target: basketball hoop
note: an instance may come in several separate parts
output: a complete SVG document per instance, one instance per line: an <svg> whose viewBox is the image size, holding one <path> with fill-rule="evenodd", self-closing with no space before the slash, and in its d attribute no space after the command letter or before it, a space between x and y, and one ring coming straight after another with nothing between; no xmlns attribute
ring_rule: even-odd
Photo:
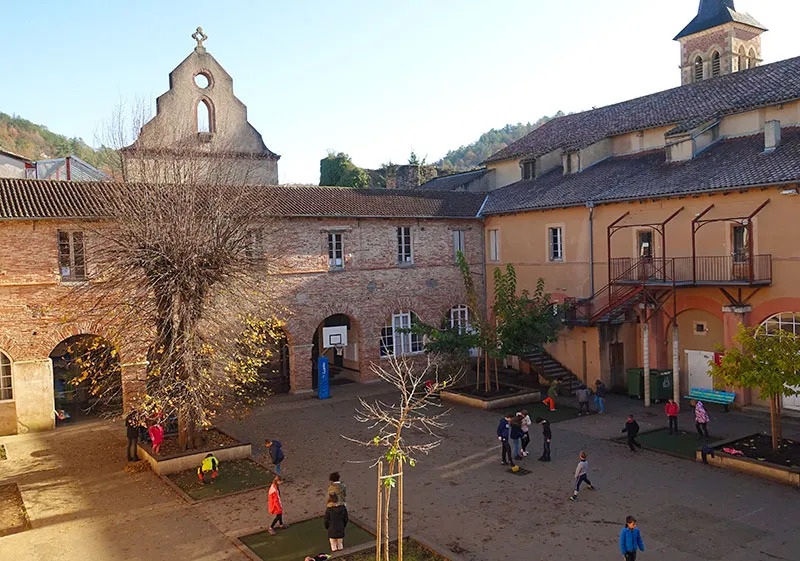
<svg viewBox="0 0 800 561"><path fill-rule="evenodd" d="M344 345L338 344L336 345L334 345L335 353L338 356L342 356L344 351Z"/></svg>

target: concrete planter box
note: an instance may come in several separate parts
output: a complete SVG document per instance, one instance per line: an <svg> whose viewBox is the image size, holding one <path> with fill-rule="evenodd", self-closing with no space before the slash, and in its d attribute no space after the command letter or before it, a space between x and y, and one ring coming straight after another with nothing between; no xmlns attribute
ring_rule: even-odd
<svg viewBox="0 0 800 561"><path fill-rule="evenodd" d="M764 462L741 456L732 456L723 452L715 447L715 457L707 456L708 464L725 469L729 469L771 480L778 483L795 487L800 487L800 470ZM696 461L702 462L701 450L696 451ZM722 444L717 446L721 448Z"/></svg>
<svg viewBox="0 0 800 561"><path fill-rule="evenodd" d="M533 402L537 402L541 400L541 394L538 390L507 384L501 384L501 387L506 387L517 388L520 392L510 395L506 395L484 398L459 392L459 390L469 391L466 387L455 388L441 392L440 396L442 400L467 405L471 407L488 410L500 409Z"/></svg>
<svg viewBox="0 0 800 561"><path fill-rule="evenodd" d="M214 454L220 462L249 458L251 454L251 443L239 443L229 445L210 447L189 451L185 453L169 456L154 456L149 445L137 444L139 457L148 462L155 473L163 475L179 472L199 467L204 457L210 452Z"/></svg>

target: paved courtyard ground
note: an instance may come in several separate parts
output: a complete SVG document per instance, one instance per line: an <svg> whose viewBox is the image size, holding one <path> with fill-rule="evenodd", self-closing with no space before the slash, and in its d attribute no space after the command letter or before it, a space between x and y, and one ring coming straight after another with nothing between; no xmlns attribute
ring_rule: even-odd
<svg viewBox="0 0 800 561"><path fill-rule="evenodd" d="M454 407L442 445L406 474L406 530L427 540L459 552L462 559L476 561L519 559L588 561L620 559L616 539L626 514L638 517L647 549L641 558L665 561L735 560L800 560L800 534L797 529L798 490L651 451L632 454L618 438L628 412L635 412L644 431L663 426L661 405L646 411L640 403L612 395L608 405L609 415L569 419L554 424L553 461L547 465L536 461L540 443L539 432L534 432L531 457L523 462L533 473L514 477L499 464L499 447L494 433L499 413ZM0 463L0 483L18 482L33 529L0 539L0 559L65 560L147 559L192 560L245 559L228 538L259 531L269 524L264 489L190 506L151 472L131 473L124 471L124 433L120 423L99 422L48 433L0 438L10 457ZM387 387L376 384L336 387L333 400L276 400L244 421L224 423L224 428L239 438L253 441L256 454L263 457L265 450L258 445L265 437L283 440L285 450L283 499L288 523L322 515L328 472L339 469L347 486L350 515L372 523L375 517L375 482L367 451L340 436L366 436L369 432L352 418L358 394L390 399ZM768 428L768 419L761 414L712 412L711 432L736 437ZM590 476L598 491L582 491L579 503L568 502L577 455L582 449L589 453ZM800 422L788 420L784 436L800 438ZM693 428L689 412L681 414L682 429Z"/></svg>

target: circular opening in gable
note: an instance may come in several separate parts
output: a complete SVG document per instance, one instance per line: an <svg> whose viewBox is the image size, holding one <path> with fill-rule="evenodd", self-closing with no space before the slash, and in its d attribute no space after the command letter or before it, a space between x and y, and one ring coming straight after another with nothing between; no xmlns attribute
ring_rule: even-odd
<svg viewBox="0 0 800 561"><path fill-rule="evenodd" d="M205 89L209 87L211 83L210 77L204 73L198 73L194 78L195 84L202 89Z"/></svg>

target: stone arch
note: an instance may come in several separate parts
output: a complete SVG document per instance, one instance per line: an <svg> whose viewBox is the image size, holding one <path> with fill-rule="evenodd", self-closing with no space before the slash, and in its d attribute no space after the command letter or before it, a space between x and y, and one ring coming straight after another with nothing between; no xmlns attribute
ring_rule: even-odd
<svg viewBox="0 0 800 561"><path fill-rule="evenodd" d="M21 359L24 355L22 347L14 341L15 340L5 335L0 334L0 351L7 355L12 361Z"/></svg>
<svg viewBox="0 0 800 561"><path fill-rule="evenodd" d="M131 344L122 344L118 339L113 332L94 322L72 322L70 323L61 325L50 331L39 341L39 346L44 356L49 356L50 352L60 343L64 340L75 336L84 335L101 337L113 343L117 349L120 362L144 360L146 356L146 350L136 349Z"/></svg>
<svg viewBox="0 0 800 561"><path fill-rule="evenodd" d="M685 296L681 295L678 300L678 303L676 311L678 316L686 311L694 309L705 311L713 315L722 322L723 316L722 308L724 304L706 296L690 295ZM674 320L665 321L665 340L670 336L672 325Z"/></svg>
<svg viewBox="0 0 800 561"><path fill-rule="evenodd" d="M769 318L777 314L791 311L800 310L800 297L786 297L769 300L755 307L751 313L752 325L760 325Z"/></svg>
<svg viewBox="0 0 800 561"><path fill-rule="evenodd" d="M316 388L317 361L322 356L327 357L330 366L331 380L338 376L352 380L362 380L369 369L368 357L370 354L367 348L371 342L365 339L364 330L360 321L352 314L337 312L322 317L315 327L308 341L311 346L310 358L311 362L311 387ZM322 336L324 327L347 326L347 345L342 349L330 348L325 348Z"/></svg>

